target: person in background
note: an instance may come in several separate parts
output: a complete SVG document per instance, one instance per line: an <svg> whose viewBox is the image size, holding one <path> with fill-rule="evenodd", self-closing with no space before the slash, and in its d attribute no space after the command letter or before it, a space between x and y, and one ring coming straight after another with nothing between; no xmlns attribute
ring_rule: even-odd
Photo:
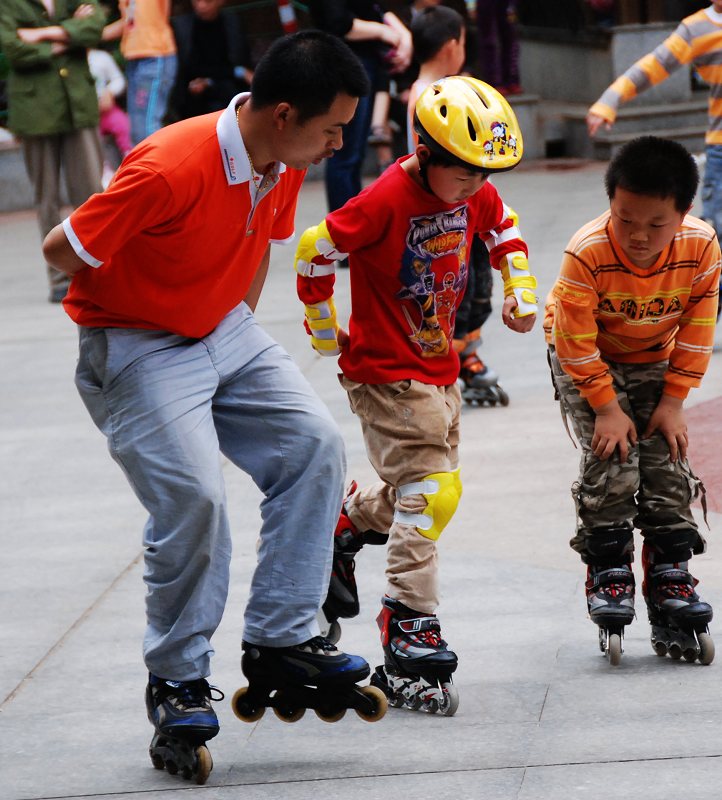
<svg viewBox="0 0 722 800"><path fill-rule="evenodd" d="M241 27L239 13L224 13L225 0L192 0L192 12L170 19L177 47L178 71L171 99L171 108L175 117L182 119L219 110L226 107L231 98L240 92L248 90L253 76L248 39Z"/></svg>
<svg viewBox="0 0 722 800"><path fill-rule="evenodd" d="M98 130L99 114L98 101L87 59L87 49L98 45L105 22L105 15L94 0L76 4L55 4L50 0L1 0L0 5L0 47L9 64L7 92L9 105L8 127L21 143L26 170L34 192L39 227L42 238L61 221L60 173L64 174L68 198L73 208L82 205L92 194L102 191L102 153ZM69 276L48 266L49 300L54 303L62 302L69 285Z"/></svg>
<svg viewBox="0 0 722 800"><path fill-rule="evenodd" d="M134 145L162 127L177 70L176 46L169 20L172 0L119 0L120 19L106 26L103 32L103 41L111 41L121 38L120 50L126 62L127 92L127 109L131 124L131 140Z"/></svg>
<svg viewBox="0 0 722 800"><path fill-rule="evenodd" d="M386 67L402 72L411 63L412 53L411 34L396 15L386 10L382 4L368 0L310 0L307 4L315 25L344 39L362 62L372 87L379 86L379 72ZM361 99L354 119L344 132L344 147L326 162L325 183L329 212L339 208L360 192L362 167L366 151L373 106L373 96Z"/></svg>
<svg viewBox="0 0 722 800"><path fill-rule="evenodd" d="M126 86L125 78L115 60L107 51L91 48L88 52L88 64L95 83L100 114L99 131L101 137L111 136L121 161L132 147L130 136L130 122L127 114L115 100L124 93ZM107 186L115 170L106 156L103 168L103 187Z"/></svg>

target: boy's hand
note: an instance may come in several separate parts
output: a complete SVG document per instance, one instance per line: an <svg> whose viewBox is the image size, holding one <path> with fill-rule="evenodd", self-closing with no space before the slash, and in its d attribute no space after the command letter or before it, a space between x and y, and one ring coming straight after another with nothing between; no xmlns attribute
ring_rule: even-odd
<svg viewBox="0 0 722 800"><path fill-rule="evenodd" d="M688 439L686 419L683 408L683 400L663 394L650 419L642 438L648 438L658 431L663 435L669 445L670 453L670 461L685 460L687 453Z"/></svg>
<svg viewBox="0 0 722 800"><path fill-rule="evenodd" d="M627 462L629 455L629 444L636 445L638 438L636 429L632 420L622 409L616 399L594 410L596 417L591 446L594 453L600 460L608 460L613 454L616 448L619 448L620 463Z"/></svg>
<svg viewBox="0 0 722 800"><path fill-rule="evenodd" d="M502 320L505 325L513 331L522 333L529 332L534 326L536 319L536 314L529 314L519 317L515 316L515 312L517 308L518 304L514 295L510 295L505 298L502 310Z"/></svg>
<svg viewBox="0 0 722 800"><path fill-rule="evenodd" d="M595 137L600 128L604 126L606 130L611 130L613 124L604 118L596 114L588 113L586 119L588 131L590 137Z"/></svg>

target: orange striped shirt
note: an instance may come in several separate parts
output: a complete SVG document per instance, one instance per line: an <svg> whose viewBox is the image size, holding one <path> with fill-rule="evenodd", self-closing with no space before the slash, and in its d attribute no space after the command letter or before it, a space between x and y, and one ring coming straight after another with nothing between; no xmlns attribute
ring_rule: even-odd
<svg viewBox="0 0 722 800"><path fill-rule="evenodd" d="M560 273L547 301L544 326L548 341L554 345L560 363L582 395L595 408L615 399L615 392L606 362L645 363L669 360L664 389L665 394L684 399L691 388L699 385L708 365L713 346L720 276L720 247L712 228L703 221L688 215L673 240L652 266L644 269L633 264L615 241L608 211L580 229L571 240L565 251Z"/></svg>

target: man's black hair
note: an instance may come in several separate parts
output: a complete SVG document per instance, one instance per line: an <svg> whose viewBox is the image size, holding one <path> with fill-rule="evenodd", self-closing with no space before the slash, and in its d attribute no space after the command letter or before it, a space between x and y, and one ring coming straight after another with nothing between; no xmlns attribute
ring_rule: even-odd
<svg viewBox="0 0 722 800"><path fill-rule="evenodd" d="M463 17L454 9L444 6L433 6L424 9L414 17L410 26L415 60L421 65L434 58L447 42L460 39L464 25Z"/></svg>
<svg viewBox="0 0 722 800"><path fill-rule="evenodd" d="M286 101L297 109L299 122L303 122L313 117L326 113L339 94L360 97L369 95L370 83L362 64L346 44L338 37L318 30L305 30L298 33L277 39L261 59L254 72L251 90L251 102L256 110Z"/></svg>
<svg viewBox="0 0 722 800"><path fill-rule="evenodd" d="M625 144L613 158L608 167L605 177L605 186L608 198L613 200L617 187L636 194L662 198L673 198L676 210L681 213L686 212L693 203L699 182L699 173L695 159L680 143L653 136L643 136L634 139Z"/></svg>

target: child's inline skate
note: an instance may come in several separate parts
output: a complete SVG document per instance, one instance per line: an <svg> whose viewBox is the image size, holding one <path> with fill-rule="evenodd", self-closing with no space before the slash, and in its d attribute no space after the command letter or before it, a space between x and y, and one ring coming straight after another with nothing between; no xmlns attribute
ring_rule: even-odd
<svg viewBox="0 0 722 800"><path fill-rule="evenodd" d="M587 580L585 585L588 611L591 620L599 626L599 647L613 667L620 663L623 650L624 627L630 624L635 616L634 604L635 582L630 563L612 567L588 566Z"/></svg>
<svg viewBox="0 0 722 800"><path fill-rule="evenodd" d="M373 722L382 718L388 709L384 693L371 686L358 687L356 683L370 675L369 665L363 658L341 652L329 641L319 636L297 646L278 648L264 647L244 642L241 667L250 684L236 691L232 701L233 710L238 718L246 722L254 722L262 717L267 707L273 708L277 717L286 722L295 722L303 716L306 709L313 709L319 718L327 722L336 722L344 716L347 709L353 708L362 719Z"/></svg>
<svg viewBox="0 0 722 800"><path fill-rule="evenodd" d="M156 730L149 748L150 757L154 767L159 770L166 769L172 776L180 772L185 779L194 779L199 786L205 783L213 767L212 757L204 743L219 733L218 719L209 701L223 699L223 693L208 684L205 679L183 682L164 680L150 674L146 694L146 705L149 720ZM212 691L219 693L212 697Z"/></svg>
<svg viewBox="0 0 722 800"><path fill-rule="evenodd" d="M332 571L328 593L318 617L321 635L334 644L340 640L341 632L340 618L352 618L358 615L360 610L355 574L355 556L365 544L385 544L388 539L388 534L374 531L359 531L349 518L344 504L341 511L334 535L334 547ZM357 489L356 482L352 480L347 496L347 500Z"/></svg>
<svg viewBox="0 0 722 800"><path fill-rule="evenodd" d="M389 597L384 597L381 611L377 619L380 630L385 662L383 666L377 667L371 681L371 685L382 689L392 707L401 707L452 716L458 708L459 696L451 677L458 664L457 655L448 649L447 644L442 638L439 621L437 616L414 611L400 602Z"/></svg>
<svg viewBox="0 0 722 800"><path fill-rule="evenodd" d="M715 653L714 643L709 633L709 623L714 615L710 605L700 599L695 590L698 582L687 569L687 562L671 563L654 563L656 556L645 546L643 557L645 573L643 588L651 629L651 643L658 656L662 657L668 654L674 661L683 658L690 663L697 660L704 665L712 664Z"/></svg>
<svg viewBox="0 0 722 800"><path fill-rule="evenodd" d="M459 378L463 385L461 393L464 400L470 404L495 406L499 404L506 407L509 403L509 396L499 384L497 373L483 362L477 351L481 344L481 337L464 343L464 347L459 354L461 364Z"/></svg>

